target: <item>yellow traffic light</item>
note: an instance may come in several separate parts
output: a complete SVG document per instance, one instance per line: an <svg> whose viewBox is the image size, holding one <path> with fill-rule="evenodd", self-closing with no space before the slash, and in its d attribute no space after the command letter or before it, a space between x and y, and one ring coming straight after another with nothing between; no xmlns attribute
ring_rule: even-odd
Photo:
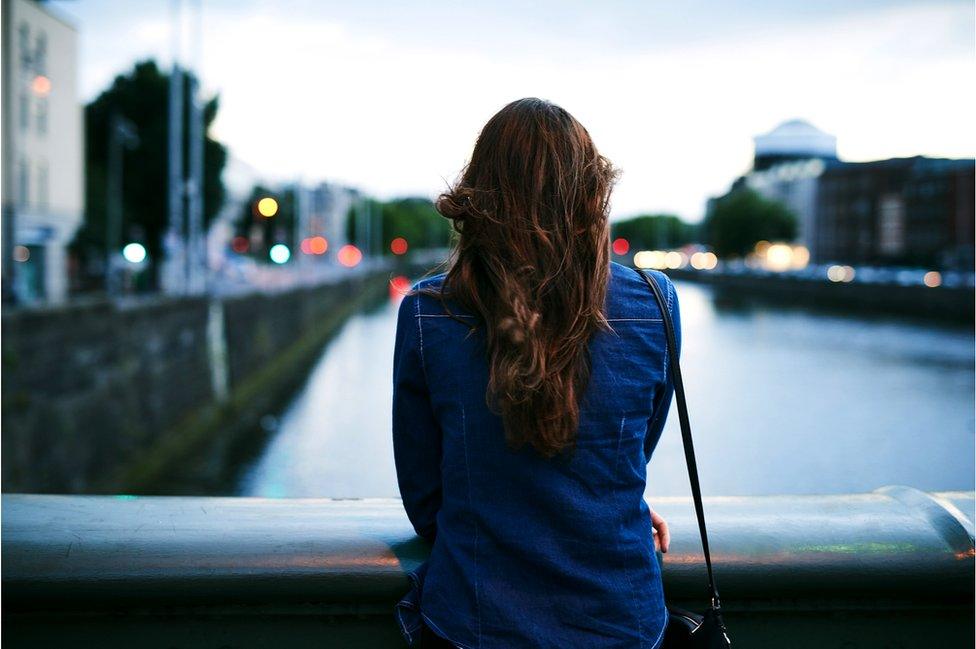
<svg viewBox="0 0 976 649"><path fill-rule="evenodd" d="M266 197L259 200L257 205L258 213L262 216L268 218L273 217L278 211L278 203L274 198Z"/></svg>

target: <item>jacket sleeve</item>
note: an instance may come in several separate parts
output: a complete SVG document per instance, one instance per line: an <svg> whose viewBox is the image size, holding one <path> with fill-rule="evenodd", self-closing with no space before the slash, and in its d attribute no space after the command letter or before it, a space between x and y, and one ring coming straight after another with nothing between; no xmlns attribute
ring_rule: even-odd
<svg viewBox="0 0 976 649"><path fill-rule="evenodd" d="M644 446L645 461L649 462L660 438L665 424L673 397L674 389L674 384L670 374L670 359L667 352L667 346L665 337L664 383L655 395L651 417L649 417ZM664 274L655 274L663 277L665 293L674 328L677 351L680 358L682 342L680 312L677 294L671 281Z"/></svg>
<svg viewBox="0 0 976 649"><path fill-rule="evenodd" d="M417 534L432 542L436 534L436 517L441 505L441 433L431 405L424 362L421 325L419 315L419 296L409 294L401 302L398 313L393 362L393 391L392 424L394 455L399 488L405 510Z"/></svg>

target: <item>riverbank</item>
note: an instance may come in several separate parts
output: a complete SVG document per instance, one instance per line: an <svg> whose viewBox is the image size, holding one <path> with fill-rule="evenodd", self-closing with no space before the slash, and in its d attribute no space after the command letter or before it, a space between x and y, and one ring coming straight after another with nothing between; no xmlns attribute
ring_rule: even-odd
<svg viewBox="0 0 976 649"><path fill-rule="evenodd" d="M267 436L260 419L287 400L307 374L322 347L352 313L386 292L390 273L381 271L329 284L267 294L254 294L220 299L160 297L127 305L100 302L36 311L14 311L3 315L3 369L2 402L3 492L62 493L139 493L144 494L219 493L228 488L236 458Z"/></svg>
<svg viewBox="0 0 976 649"><path fill-rule="evenodd" d="M664 270L672 279L706 284L714 287L716 300L742 303L759 302L824 310L842 311L846 314L883 314L951 323L972 325L974 320L974 292L972 287L958 287L867 283L863 282L832 282L819 278L809 278L786 274L738 274L685 268Z"/></svg>

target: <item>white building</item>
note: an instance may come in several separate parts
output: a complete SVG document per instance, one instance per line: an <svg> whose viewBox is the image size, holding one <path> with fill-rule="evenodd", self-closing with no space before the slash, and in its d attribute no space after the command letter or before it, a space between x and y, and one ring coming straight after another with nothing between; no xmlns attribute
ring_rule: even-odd
<svg viewBox="0 0 976 649"><path fill-rule="evenodd" d="M784 122L771 131L754 137L755 153L753 170L760 171L783 162L806 159L814 159L833 160L837 159L836 148L836 137L820 130L804 120L796 119Z"/></svg>
<svg viewBox="0 0 976 649"><path fill-rule="evenodd" d="M787 206L797 216L797 241L807 247L812 257L816 256L816 240L815 219L816 215L818 179L826 168L826 163L821 159L814 158L780 163L762 171L753 171L745 177L746 185L768 199L777 201Z"/></svg>
<svg viewBox="0 0 976 649"><path fill-rule="evenodd" d="M3 219L3 266L5 298L12 292L20 302L59 302L67 295L66 247L83 220L83 116L77 90L78 50L76 29L41 3L27 0L4 0L2 6L3 52L2 89L3 114L2 187Z"/></svg>
<svg viewBox="0 0 976 649"><path fill-rule="evenodd" d="M744 177L746 185L766 198L784 203L798 218L797 240L809 249L812 257L816 257L815 242L815 226L818 179L830 163L837 160L836 147L836 137L820 130L806 121L795 119L781 124L768 133L754 137L755 153L753 170Z"/></svg>
<svg viewBox="0 0 976 649"><path fill-rule="evenodd" d="M351 209L358 205L361 199L360 193L351 188L332 183L323 182L309 191L308 212L299 230L299 237L312 236L324 236L328 243L328 250L324 258L333 261L338 250L349 242L347 234L347 217Z"/></svg>

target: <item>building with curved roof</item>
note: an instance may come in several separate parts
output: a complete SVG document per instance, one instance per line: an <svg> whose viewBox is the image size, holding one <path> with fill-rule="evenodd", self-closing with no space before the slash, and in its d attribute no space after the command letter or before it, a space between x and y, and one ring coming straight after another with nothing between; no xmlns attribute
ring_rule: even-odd
<svg viewBox="0 0 976 649"><path fill-rule="evenodd" d="M755 150L754 170L761 171L782 162L814 159L837 160L836 137L821 130L804 120L794 119L782 123L771 131L754 137Z"/></svg>

